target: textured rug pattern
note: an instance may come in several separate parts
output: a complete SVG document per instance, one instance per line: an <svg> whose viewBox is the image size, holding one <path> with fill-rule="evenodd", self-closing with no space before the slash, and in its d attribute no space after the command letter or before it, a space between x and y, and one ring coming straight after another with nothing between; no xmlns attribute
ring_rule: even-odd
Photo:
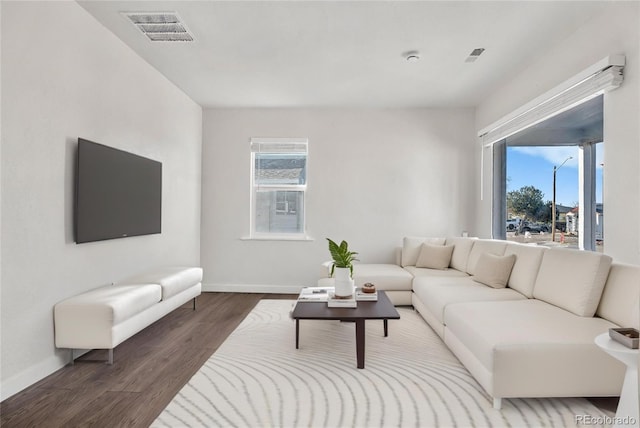
<svg viewBox="0 0 640 428"><path fill-rule="evenodd" d="M295 350L295 322L288 317L294 302L283 300L263 300L258 305L178 394L152 425L156 427L455 427L496 427L500 426L563 427L577 426L575 417L587 415L604 420L605 415L586 400L578 398L552 399L503 399L503 410L493 410L491 399L418 314L411 309L399 308L401 320L389 320L389 337L383 337L383 321L367 321L366 352L366 369L356 369L354 324L335 321L300 321L300 349Z"/></svg>

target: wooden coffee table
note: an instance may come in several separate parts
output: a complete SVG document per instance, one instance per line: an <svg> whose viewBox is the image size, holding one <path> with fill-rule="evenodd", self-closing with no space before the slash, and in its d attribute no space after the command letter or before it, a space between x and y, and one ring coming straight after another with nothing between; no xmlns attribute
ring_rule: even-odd
<svg viewBox="0 0 640 428"><path fill-rule="evenodd" d="M357 301L357 308L332 308L328 307L326 302L304 302L298 301L292 313L292 318L296 320L296 349L299 349L299 324L300 320L335 320L355 322L356 342L357 368L363 369L365 365L365 320L383 320L384 326L384 337L388 336L388 319L401 319L399 314L389 299L384 291L378 291L378 301Z"/></svg>

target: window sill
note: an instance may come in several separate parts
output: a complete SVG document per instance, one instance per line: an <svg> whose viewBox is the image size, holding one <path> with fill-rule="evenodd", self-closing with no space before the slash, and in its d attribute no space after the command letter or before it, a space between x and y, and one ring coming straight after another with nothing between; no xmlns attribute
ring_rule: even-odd
<svg viewBox="0 0 640 428"><path fill-rule="evenodd" d="M315 241L315 239L309 236L305 235L290 236L282 235L265 235L263 236L245 236L240 238L240 240L247 241Z"/></svg>

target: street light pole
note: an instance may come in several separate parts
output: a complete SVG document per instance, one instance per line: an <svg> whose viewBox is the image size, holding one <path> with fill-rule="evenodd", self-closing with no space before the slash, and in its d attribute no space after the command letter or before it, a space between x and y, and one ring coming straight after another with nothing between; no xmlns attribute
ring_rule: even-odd
<svg viewBox="0 0 640 428"><path fill-rule="evenodd" d="M553 190L552 213L552 242L555 242L556 222L556 176L557 170L559 170L568 160L572 159L572 155L566 159L557 168L554 164L553 173Z"/></svg>

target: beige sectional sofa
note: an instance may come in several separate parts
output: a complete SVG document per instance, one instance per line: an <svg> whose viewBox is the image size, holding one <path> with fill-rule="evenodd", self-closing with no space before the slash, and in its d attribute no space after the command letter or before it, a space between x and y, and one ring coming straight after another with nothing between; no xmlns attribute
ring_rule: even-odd
<svg viewBox="0 0 640 428"><path fill-rule="evenodd" d="M494 407L500 408L502 398L528 397L597 396L615 396L620 394L625 367L594 344L595 337L613 327L639 327L640 267L614 263L610 257L600 253L513 243L505 241L468 238L405 238L396 264L357 264L354 269L354 280L358 286L365 282L373 282L380 290L385 290L396 305L412 305L471 373L493 399Z"/></svg>

